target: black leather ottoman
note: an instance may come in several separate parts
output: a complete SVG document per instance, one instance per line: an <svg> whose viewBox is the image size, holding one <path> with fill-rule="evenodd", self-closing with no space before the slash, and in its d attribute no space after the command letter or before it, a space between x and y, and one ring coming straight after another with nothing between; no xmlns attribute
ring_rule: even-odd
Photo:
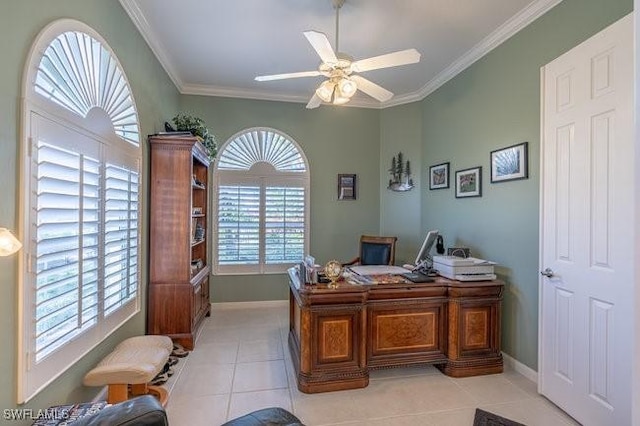
<svg viewBox="0 0 640 426"><path fill-rule="evenodd" d="M232 420L221 426L304 426L299 419L289 412L288 411L278 407L273 407L255 411L244 416Z"/></svg>

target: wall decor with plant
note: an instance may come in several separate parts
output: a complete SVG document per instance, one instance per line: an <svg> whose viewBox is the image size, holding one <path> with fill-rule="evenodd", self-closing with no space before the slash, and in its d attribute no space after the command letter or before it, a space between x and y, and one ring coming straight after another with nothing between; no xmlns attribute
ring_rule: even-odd
<svg viewBox="0 0 640 426"><path fill-rule="evenodd" d="M400 192L410 191L414 186L413 180L411 176L411 168L409 159L405 161L402 152L400 152L392 158L390 170L388 170L391 176L387 188L393 191Z"/></svg>

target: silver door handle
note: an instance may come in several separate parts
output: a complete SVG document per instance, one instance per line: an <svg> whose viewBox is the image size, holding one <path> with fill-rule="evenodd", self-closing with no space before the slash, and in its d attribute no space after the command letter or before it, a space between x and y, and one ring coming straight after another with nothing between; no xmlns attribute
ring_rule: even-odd
<svg viewBox="0 0 640 426"><path fill-rule="evenodd" d="M540 274L548 278L550 278L554 276L554 273L552 269L548 268L544 269L546 270L540 272Z"/></svg>

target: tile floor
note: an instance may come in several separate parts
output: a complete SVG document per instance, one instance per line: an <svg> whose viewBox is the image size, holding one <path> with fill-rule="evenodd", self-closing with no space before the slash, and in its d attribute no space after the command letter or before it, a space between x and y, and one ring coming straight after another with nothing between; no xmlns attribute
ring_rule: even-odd
<svg viewBox="0 0 640 426"><path fill-rule="evenodd" d="M481 408L530 426L577 425L575 421L547 400L537 394L535 384L516 372L507 370L504 374L455 379L447 377L431 366L381 370L371 372L369 387L362 389L316 394L303 394L296 388L293 367L287 345L288 307L278 305L271 307L215 307L210 318L206 319L198 335L195 350L177 364L175 372L166 385L171 393L167 409L170 425L175 426L220 425L228 420L261 408L279 406L291 411L307 425L393 426L418 425L472 425L475 408Z"/></svg>

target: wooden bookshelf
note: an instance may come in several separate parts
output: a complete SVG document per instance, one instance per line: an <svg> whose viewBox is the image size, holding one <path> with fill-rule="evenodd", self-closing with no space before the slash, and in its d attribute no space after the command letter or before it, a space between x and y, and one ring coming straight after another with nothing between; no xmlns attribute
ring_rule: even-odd
<svg viewBox="0 0 640 426"><path fill-rule="evenodd" d="M187 136L158 135L149 137L151 152L150 195L150 241L148 306L147 313L147 333L167 335L188 349L193 349L197 329L204 317L210 315L209 288L209 275L210 269L207 248L206 233L208 226L208 170L210 162L204 147L195 137Z"/></svg>

